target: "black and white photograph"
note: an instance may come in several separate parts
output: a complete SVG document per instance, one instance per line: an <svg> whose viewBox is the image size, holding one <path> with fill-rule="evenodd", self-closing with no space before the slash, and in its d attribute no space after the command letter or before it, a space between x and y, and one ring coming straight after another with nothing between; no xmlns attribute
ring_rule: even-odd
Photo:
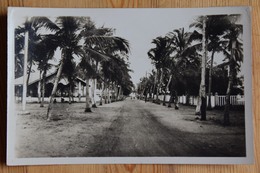
<svg viewBox="0 0 260 173"><path fill-rule="evenodd" d="M252 115L251 20L249 7L152 9L66 9L44 8L24 8L8 7L8 50L7 139L7 164L12 165L114 163L216 164L244 164L253 162L253 130Z"/></svg>

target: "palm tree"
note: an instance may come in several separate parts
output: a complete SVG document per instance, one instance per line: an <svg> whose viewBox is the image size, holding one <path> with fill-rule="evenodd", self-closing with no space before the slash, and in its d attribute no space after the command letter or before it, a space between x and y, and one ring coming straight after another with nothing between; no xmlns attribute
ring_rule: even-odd
<svg viewBox="0 0 260 173"><path fill-rule="evenodd" d="M152 84L151 85L152 89L151 90L152 96L152 100L154 100L155 91L156 87L156 75L157 77L156 72L155 70L152 70L152 72L150 76L150 80Z"/></svg>
<svg viewBox="0 0 260 173"><path fill-rule="evenodd" d="M96 75L97 75L94 68L91 66L90 61L91 59L88 53L87 56L82 59L79 65L80 65L80 66L83 70L85 74L86 88L86 99L85 112L92 112L91 109L91 99L89 91L90 79L90 77L92 77Z"/></svg>
<svg viewBox="0 0 260 173"><path fill-rule="evenodd" d="M208 110L211 110L212 108L211 101L211 97L212 81L212 73L214 58L215 53L217 53L221 51L222 51L222 44L220 39L218 35L213 36L215 37L210 38L210 42L208 46L208 50L211 51L211 56L209 70L209 76L208 93L208 102L207 106Z"/></svg>
<svg viewBox="0 0 260 173"><path fill-rule="evenodd" d="M201 103L200 110L201 116L201 120L206 120L206 84L205 80L206 74L206 67L207 55L207 51L208 41L206 33L206 24L207 16L203 16L202 27L202 51L201 68L201 75L200 92L199 92Z"/></svg>
<svg viewBox="0 0 260 173"><path fill-rule="evenodd" d="M24 37L21 32L21 29L20 28L16 28L15 31L15 78L19 78L19 77L23 76L23 71L24 57L24 53L23 55L22 51L24 47Z"/></svg>
<svg viewBox="0 0 260 173"><path fill-rule="evenodd" d="M81 37L78 36L77 32L81 30L82 22L86 19L82 17L58 17L56 23L57 21L57 27L59 28L53 36L53 41L57 42L61 50L61 58L57 72L52 92L51 93L49 105L47 111L47 120L50 121L52 116L53 99L56 93L58 84L59 83L65 61L70 61L73 57L73 55L82 56L82 52L83 52L80 45L79 44Z"/></svg>
<svg viewBox="0 0 260 173"><path fill-rule="evenodd" d="M117 91L117 95L116 98L122 98L122 94L126 94L127 96L127 92L129 92L132 90L133 84L131 80L131 75L130 77L129 72L133 72L132 71L129 67L129 65L125 59L120 56L120 54L116 56L115 55L116 59L113 61L115 62L113 78L112 79L114 83L114 90ZM118 90L118 85L120 88L120 90Z"/></svg>
<svg viewBox="0 0 260 173"><path fill-rule="evenodd" d="M91 63L93 67L95 70L95 76L91 76L94 80L94 86L92 87L96 87L96 78L99 76L98 73L99 72L98 65L101 61L101 63L105 61L111 60L110 56L113 56L114 53L120 51L118 52L123 52L128 53L129 51L129 45L128 41L124 39L119 37L113 36L113 33L114 29L102 27L97 29L93 22L89 19L85 21L85 26L84 24L83 29L80 34L84 39L84 48L85 52L88 52L90 56L89 62L87 63ZM94 88L92 96L95 95L96 89ZM104 85L108 86L107 90L109 89L109 84ZM86 110L91 110L88 108L86 108ZM95 103L93 105L95 108Z"/></svg>
<svg viewBox="0 0 260 173"><path fill-rule="evenodd" d="M107 36L112 35L112 29L103 27L97 29L94 23L94 22L89 19L84 23L83 29L80 34L83 38L84 37L91 40L85 41L85 49L89 49L87 48L93 49L98 52L102 52L103 48L102 46L100 49L100 44L95 43L94 45L93 42L94 36L96 39L100 39L104 36ZM93 69L94 67L95 71L90 77L92 78L91 93L92 107L95 108L97 107L95 98L96 92L97 79L99 75L99 64L100 62L105 60L105 61L109 59L109 57L95 54L94 52L94 54L90 52L90 58L88 63L90 63ZM88 50L84 50L87 52L88 52ZM102 99L100 103L102 104ZM87 110L90 110L88 107Z"/></svg>
<svg viewBox="0 0 260 173"><path fill-rule="evenodd" d="M152 73L149 73L147 84L148 89L147 89L149 94L149 98L147 99L151 100L151 99L153 100L154 99L154 95L156 87L156 82L155 84L156 80L156 74L154 70L152 70Z"/></svg>
<svg viewBox="0 0 260 173"><path fill-rule="evenodd" d="M231 20L231 17L227 15L212 15L207 17L207 33L209 42L208 45L208 51L211 51L211 56L209 70L209 78L208 93L209 97L208 102L208 109L212 109L211 106L211 99L210 94L211 96L212 78L212 70L213 66L214 58L215 53L223 51L222 50L222 45L223 43L221 39L220 38L228 29L230 25Z"/></svg>
<svg viewBox="0 0 260 173"><path fill-rule="evenodd" d="M45 82L47 71L53 67L54 66L50 63L48 62L52 59L53 59L55 51L56 50L58 46L56 42L53 41L51 35L49 38L49 35L43 35L40 42L37 45L35 49L38 53L34 60L38 66L38 70L40 71L40 87L37 89L40 89L40 92L39 97L41 97L40 102L40 107L42 107L44 106L43 101L44 103L45 89Z"/></svg>
<svg viewBox="0 0 260 173"><path fill-rule="evenodd" d="M143 77L139 80L141 81L139 82L137 87L137 91L141 98L140 99L144 97L146 102L147 97L148 86L149 84L148 85L149 81L150 80L146 77Z"/></svg>
<svg viewBox="0 0 260 173"><path fill-rule="evenodd" d="M90 76L93 78L97 78L98 74L98 63L101 62L101 63L106 62L109 60L111 60L111 56L118 52L123 52L127 54L129 51L129 45L128 41L120 37L113 36L113 30L109 28L103 28L105 27L97 28L95 27L93 21L92 23L89 19L84 26L82 31L81 31L80 35L83 36L84 42L84 49L86 53L87 51L94 62L95 60L97 64L93 63L95 67L93 68L95 69L93 74L97 74L94 76ZM104 84L104 89L108 92L105 92L109 95L110 80L105 79L103 80L108 82ZM85 111L91 111L91 110L88 104L86 104L86 108ZM91 63L91 58L90 60L86 63ZM107 96L108 100L111 96Z"/></svg>
<svg viewBox="0 0 260 173"><path fill-rule="evenodd" d="M99 71L97 71L97 68L90 62L93 60L93 56L95 58L97 58L97 56L94 56L92 53L88 52L87 53L88 49L89 48L85 48L86 53L84 58L81 59L80 64L81 69L83 70L85 74L86 86L86 103L85 112L92 112L91 107L93 107L92 102L91 96L89 90L90 80L91 78L96 79L94 78L99 78L100 74L99 75ZM104 54L101 54L100 52L99 58L104 58L104 61L107 61L105 60L110 58ZM92 85L93 87L93 82ZM92 37L94 37L93 35Z"/></svg>
<svg viewBox="0 0 260 173"><path fill-rule="evenodd" d="M202 39L203 59L203 65L207 63L204 63L206 57L206 62L207 60L207 51L212 51L211 58L211 63L209 69L209 83L208 92L209 96L210 96L211 91L213 61L215 52L219 52L221 49L221 42L219 39L224 33L228 28L230 25L230 17L227 15L211 15L207 16L199 16L196 20L196 21L191 24L190 27L194 27L200 30L201 30ZM202 103L201 104L203 98L204 99L205 92L206 92L203 84L205 80L204 79L204 74L201 74L201 79L200 98L196 108L196 114L201 114L201 119L205 120L206 118L206 111L200 109L205 107L206 103L203 102L203 106ZM211 109L211 96L208 101L209 109ZM204 72L206 68L205 65L202 69L203 73Z"/></svg>
<svg viewBox="0 0 260 173"><path fill-rule="evenodd" d="M243 30L243 26L235 23L239 20L240 16L241 15L236 15L234 16L230 16L231 24L229 28L229 31L222 37L227 40L227 44L224 53L226 56L227 61L228 59L229 68L228 85L226 93L226 103L224 113L224 125L226 126L230 125L229 113L230 105L230 100L231 88L232 90L234 80L237 74L240 70L241 63L243 60L243 43L240 37L242 34Z"/></svg>
<svg viewBox="0 0 260 173"><path fill-rule="evenodd" d="M200 43L194 44L192 44L194 40L198 40L199 36L197 32L185 32L183 27L179 29L177 29L172 32L168 33L167 36L169 38L172 49L171 48L172 54L172 55L166 62L167 65L170 72L169 82L168 82L167 86L170 86L170 95L171 95L168 107L171 107L171 103L174 97L175 107L175 109L178 109L178 96L177 92L178 84L182 83L186 83L187 77L191 75L193 73L197 73L196 68L199 62L198 59L200 55L197 53L197 49L200 49L201 46ZM188 72L192 71L192 73Z"/></svg>
<svg viewBox="0 0 260 173"><path fill-rule="evenodd" d="M199 115L200 113L201 117L201 120L206 120L206 85L205 80L206 70L206 66L208 50L208 32L209 26L207 25L208 17L209 16L201 16L197 18L197 21L191 24L190 27L195 27L200 29L202 34L202 48L201 67L201 79L199 93L199 97L197 105L195 114Z"/></svg>
<svg viewBox="0 0 260 173"><path fill-rule="evenodd" d="M27 18L25 24L24 22L23 27L18 27L15 34L24 33L24 49L23 74L24 78L23 87L23 101L22 106L23 104L23 110L25 110L26 102L27 88L30 76L30 74L33 62L35 56L37 56L37 51L35 51L35 46L39 43L37 42L41 39L41 35L36 32L41 28L45 28L50 30L54 30L56 29L56 25L50 20L46 17L32 17L29 19ZM29 61L29 68L27 66L27 61ZM28 72L27 73L27 68L28 68Z"/></svg>
<svg viewBox="0 0 260 173"><path fill-rule="evenodd" d="M64 67L62 73L68 80L69 84L68 82L69 87L68 89L69 93L68 91L69 97L69 103L70 105L73 100L73 94L72 94L74 89L76 77L76 64L73 60L73 57L69 57L71 58L67 58L64 63Z"/></svg>
<svg viewBox="0 0 260 173"><path fill-rule="evenodd" d="M100 34L101 30L94 30L91 22L89 18L83 17L57 17L57 25L59 28L53 36L54 40L58 43L61 50L61 58L57 72L53 89L51 94L50 101L47 112L47 120L51 120L51 112L53 104L53 98L56 94L58 83L60 79L64 65L65 61L73 60L74 55L81 57L81 61L84 65L84 67L86 74L86 105L85 112L91 112L89 101L89 80L90 78L89 73L95 73L90 63L91 58L92 58L91 54L95 54L98 57L106 61L110 59L104 52L100 52L94 49L96 45L100 48L108 46L113 46L117 47L119 51L125 50L129 50L128 42L120 37L106 36L97 36L96 32ZM84 43L83 46L80 44L82 39Z"/></svg>
<svg viewBox="0 0 260 173"><path fill-rule="evenodd" d="M150 49L148 52L148 57L153 61L151 62L155 65L157 72L157 82L156 80L157 85L156 98L156 103L160 103L159 96L159 92L161 88L163 79L165 63L167 59L171 53L170 48L171 50L170 44L167 38L168 37L158 37L154 39L153 39L152 43L155 44L155 48Z"/></svg>

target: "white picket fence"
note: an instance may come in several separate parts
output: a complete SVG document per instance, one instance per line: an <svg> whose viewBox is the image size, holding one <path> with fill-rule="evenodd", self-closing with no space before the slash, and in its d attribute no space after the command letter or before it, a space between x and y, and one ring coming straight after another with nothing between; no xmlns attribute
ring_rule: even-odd
<svg viewBox="0 0 260 173"><path fill-rule="evenodd" d="M211 105L213 108L217 106L224 106L226 103L226 96L224 95L214 95L216 96L211 96ZM231 95L230 98L230 104L233 105L244 105L244 96L238 95ZM189 100L189 104L192 105L197 105L198 99L198 97L196 96L190 96ZM180 96L178 97L179 99L179 103L183 103L183 104L187 103L186 100L187 97L185 96ZM209 95L208 97L207 95L207 105L208 103Z"/></svg>
<svg viewBox="0 0 260 173"><path fill-rule="evenodd" d="M226 102L226 96L224 95L214 95L216 96L211 96L211 105L213 108L217 106L224 106ZM231 95L230 98L230 104L233 105L244 105L244 96L238 95ZM198 96L190 96L189 99L189 104L192 105L197 105L198 100ZM178 99L179 103L186 104L187 102L187 96L183 95L184 96L178 96ZM165 101L168 102L170 99L170 95L166 95L166 97ZM158 98L162 101L163 101L164 95L159 95ZM207 95L207 103L208 105L208 100L209 98ZM153 97L156 98L156 95Z"/></svg>

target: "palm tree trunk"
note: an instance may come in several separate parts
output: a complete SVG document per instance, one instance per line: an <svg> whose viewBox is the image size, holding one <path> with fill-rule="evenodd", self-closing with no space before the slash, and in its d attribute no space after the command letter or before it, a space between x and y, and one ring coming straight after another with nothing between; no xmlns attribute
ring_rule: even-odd
<svg viewBox="0 0 260 173"><path fill-rule="evenodd" d="M120 100L121 96L121 86L119 86L118 93L117 100Z"/></svg>
<svg viewBox="0 0 260 173"><path fill-rule="evenodd" d="M120 88L120 92L119 93L121 101L122 101L124 97L123 93L122 86Z"/></svg>
<svg viewBox="0 0 260 173"><path fill-rule="evenodd" d="M190 105L190 100L189 102L190 98L190 94L191 93L187 92L186 97L186 103L184 104L189 105Z"/></svg>
<svg viewBox="0 0 260 173"><path fill-rule="evenodd" d="M153 86L151 85L149 89L149 102L151 100L152 96L152 94Z"/></svg>
<svg viewBox="0 0 260 173"><path fill-rule="evenodd" d="M199 93L199 96L197 98L197 103L196 108L195 115L200 115L201 113L201 97Z"/></svg>
<svg viewBox="0 0 260 173"><path fill-rule="evenodd" d="M168 105L169 108L172 107L171 104L173 100L173 91L170 90L170 97Z"/></svg>
<svg viewBox="0 0 260 173"><path fill-rule="evenodd" d="M23 74L23 93L22 97L23 95L22 102L22 110L25 111L26 109L26 105L27 89L27 69L28 53L28 43L29 39L28 32L27 30L25 33L24 45L25 43L24 48L24 67L23 71L24 69Z"/></svg>
<svg viewBox="0 0 260 173"><path fill-rule="evenodd" d="M107 104L108 103L107 98L107 88L105 82L104 84L104 96L105 104Z"/></svg>
<svg viewBox="0 0 260 173"><path fill-rule="evenodd" d="M200 93L201 104L200 106L201 120L206 120L206 86L205 81L206 69L207 51L207 46L206 29L206 22L207 16L204 16L203 23L203 29L202 31L203 35L202 40L202 44L203 54L201 64L201 76L200 91L199 95Z"/></svg>
<svg viewBox="0 0 260 173"><path fill-rule="evenodd" d="M72 87L71 80L69 83L69 104L71 104L71 99L72 91L71 93Z"/></svg>
<svg viewBox="0 0 260 173"><path fill-rule="evenodd" d="M104 91L104 85L103 81L101 85L102 85L101 91L100 100L99 106L100 105L104 104L103 103L103 99Z"/></svg>
<svg viewBox="0 0 260 173"><path fill-rule="evenodd" d="M40 107L44 107L44 103L45 91L45 83L46 75L46 71L45 69L42 76L41 91L41 102Z"/></svg>
<svg viewBox="0 0 260 173"><path fill-rule="evenodd" d="M96 79L92 79L92 89L91 87L92 93L92 97L93 103L92 104L92 108L97 108L95 97L96 95Z"/></svg>
<svg viewBox="0 0 260 173"><path fill-rule="evenodd" d="M233 85L233 79L235 75L235 65L234 65L235 63L233 59L235 59L234 56L234 50L236 46L236 42L234 41L232 41L231 46L232 46L231 49L231 57L229 61L229 79L226 95L226 101L224 113L224 126L229 126L230 124L229 114L230 108L230 101L231 89Z"/></svg>
<svg viewBox="0 0 260 173"><path fill-rule="evenodd" d="M163 102L163 106L166 106L166 92L167 94L166 90L164 93Z"/></svg>
<svg viewBox="0 0 260 173"><path fill-rule="evenodd" d="M156 101L155 101L156 103L159 98L158 96L159 94L159 79L160 73L160 69L158 69L157 71L157 75L156 79L157 77L156 81L157 85L156 92Z"/></svg>
<svg viewBox="0 0 260 173"><path fill-rule="evenodd" d="M178 100L178 96L177 91L173 92L175 93L174 96L174 101L175 109L178 110L179 108Z"/></svg>
<svg viewBox="0 0 260 173"><path fill-rule="evenodd" d="M152 92L152 99L154 102L154 94L155 96L154 92L155 94L156 83L154 81Z"/></svg>
<svg viewBox="0 0 260 173"><path fill-rule="evenodd" d="M82 92L82 88L81 81L79 81L78 84L78 98L80 103L81 99L82 94L83 96Z"/></svg>
<svg viewBox="0 0 260 173"><path fill-rule="evenodd" d="M28 88L30 76L32 67L32 61L33 61L31 57L29 64L29 66L28 73L26 83L26 84Z"/></svg>
<svg viewBox="0 0 260 173"><path fill-rule="evenodd" d="M157 93L156 98L156 103L160 104L159 96L159 92L161 87L162 79L162 72L160 68L159 71L158 76L159 74L158 81Z"/></svg>
<svg viewBox="0 0 260 173"><path fill-rule="evenodd" d="M93 91L93 102L92 106L93 108L97 108L96 102L95 98L97 90L97 79L96 78L92 80L94 80L94 84L93 88L94 86ZM100 62L96 60L95 69L96 73L98 73L98 69L100 69L98 67L99 63Z"/></svg>
<svg viewBox="0 0 260 173"><path fill-rule="evenodd" d="M87 74L86 77L86 103L85 112L92 112L91 109L91 100L89 90L89 78Z"/></svg>
<svg viewBox="0 0 260 173"><path fill-rule="evenodd" d="M40 70L39 80L37 90L38 99L38 103L41 103L41 93L42 79L42 70Z"/></svg>
<svg viewBox="0 0 260 173"><path fill-rule="evenodd" d="M166 102L165 104L166 100L165 102L166 98L166 94L169 90L169 86L172 80L172 75L170 75L168 82L166 86L166 87L165 91L166 89L164 96L164 98L163 105L166 106ZM170 97L171 97L171 96L170 95ZM169 101L170 101L170 100L169 99ZM169 108L169 105L168 106Z"/></svg>
<svg viewBox="0 0 260 173"><path fill-rule="evenodd" d="M224 126L229 126L230 124L229 114L230 108L230 98L231 88L233 84L233 80L232 73L231 75L230 73L228 85L227 89L226 96L225 102L226 101L224 113ZM231 73L231 71L229 72Z"/></svg>
<svg viewBox="0 0 260 173"><path fill-rule="evenodd" d="M212 73L213 63L215 51L213 49L211 57L211 62L209 72L209 80L208 95L208 110L211 110L212 109L211 100L211 94L212 80Z"/></svg>
<svg viewBox="0 0 260 173"><path fill-rule="evenodd" d="M111 103L110 92L110 82L107 88L108 102L109 103Z"/></svg>
<svg viewBox="0 0 260 173"><path fill-rule="evenodd" d="M47 121L50 121L52 117L52 113L53 103L54 100L53 99L55 95L57 90L58 84L60 80L61 75L64 63L64 59L66 56L66 55L65 51L62 51L63 56L60 62L60 65L56 76L55 81L52 92L50 98L50 100L47 111Z"/></svg>

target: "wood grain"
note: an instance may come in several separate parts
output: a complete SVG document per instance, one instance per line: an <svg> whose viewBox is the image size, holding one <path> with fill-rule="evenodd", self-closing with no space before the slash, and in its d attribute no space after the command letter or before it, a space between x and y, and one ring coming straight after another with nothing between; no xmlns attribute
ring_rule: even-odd
<svg viewBox="0 0 260 173"><path fill-rule="evenodd" d="M108 173L115 172L119 173L156 172L162 173L166 172L179 173L248 173L260 173L260 108L259 104L260 98L260 92L259 88L260 82L260 6L260 0L102 0L23 0L1 0L0 3L0 59L0 78L2 79L0 83L0 113L1 111L0 122L0 172L7 173L37 173L59 173L82 172L89 172ZM6 92L6 81L7 41L7 6L43 7L82 8L161 8L200 7L231 6L252 6L252 28L253 58L253 106L252 104L254 115L254 141L255 163L252 165L67 165L45 166L27 166L7 167L5 159L6 155Z"/></svg>

